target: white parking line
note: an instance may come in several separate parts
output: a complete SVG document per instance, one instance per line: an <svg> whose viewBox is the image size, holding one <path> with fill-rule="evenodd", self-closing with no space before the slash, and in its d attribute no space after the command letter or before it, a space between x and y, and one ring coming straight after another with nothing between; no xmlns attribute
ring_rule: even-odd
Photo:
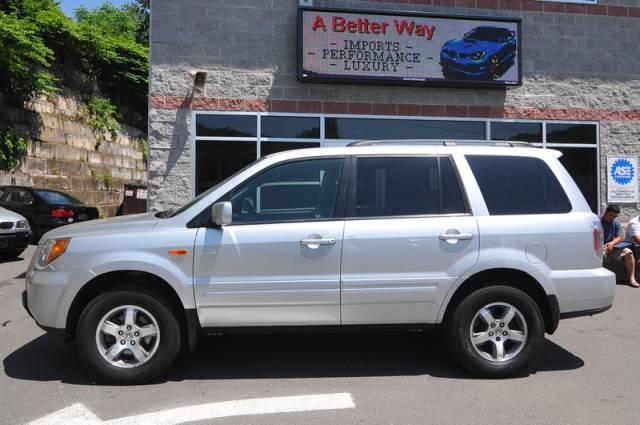
<svg viewBox="0 0 640 425"><path fill-rule="evenodd" d="M204 420L234 416L328 410L355 408L354 403L350 393L337 393L333 394L324 394L300 396L262 398L210 403L159 411L151 413L114 419L105 422L101 420L82 404L77 403L32 422L28 425L73 425L80 424L87 425L91 424L114 425L171 425Z"/></svg>

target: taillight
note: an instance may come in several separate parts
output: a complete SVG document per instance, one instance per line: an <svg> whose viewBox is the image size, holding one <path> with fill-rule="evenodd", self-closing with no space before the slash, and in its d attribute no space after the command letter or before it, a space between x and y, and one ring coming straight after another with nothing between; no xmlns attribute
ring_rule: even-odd
<svg viewBox="0 0 640 425"><path fill-rule="evenodd" d="M597 256L603 256L603 242L604 244L603 235L603 231L599 222L593 222L593 247L594 251Z"/></svg>
<svg viewBox="0 0 640 425"><path fill-rule="evenodd" d="M73 210L71 210L63 208L56 208L51 211L51 215L56 218L66 218L73 217L75 214Z"/></svg>

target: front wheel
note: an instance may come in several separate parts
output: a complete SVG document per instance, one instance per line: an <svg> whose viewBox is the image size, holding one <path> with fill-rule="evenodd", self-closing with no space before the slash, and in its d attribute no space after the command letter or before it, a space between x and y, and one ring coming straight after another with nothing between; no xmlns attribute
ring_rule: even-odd
<svg viewBox="0 0 640 425"><path fill-rule="evenodd" d="M134 384L152 381L166 372L175 360L181 347L181 332L177 312L170 308L166 302L155 294L130 290L117 290L101 294L91 301L83 311L79 319L77 329L77 347L80 359L89 373L99 381L118 384Z"/></svg>
<svg viewBox="0 0 640 425"><path fill-rule="evenodd" d="M544 341L544 325L542 315L539 308L529 295L517 289L506 286L493 286L478 290L470 294L456 306L447 323L447 336L450 349L460 364L474 374L482 377L497 378L513 376L532 366L541 352Z"/></svg>

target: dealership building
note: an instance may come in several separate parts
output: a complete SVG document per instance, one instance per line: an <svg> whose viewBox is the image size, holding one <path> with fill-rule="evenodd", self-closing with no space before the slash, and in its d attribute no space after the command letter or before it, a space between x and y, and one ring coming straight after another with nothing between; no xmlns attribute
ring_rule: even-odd
<svg viewBox="0 0 640 425"><path fill-rule="evenodd" d="M515 140L563 152L562 160L596 213L611 200L620 203L627 218L637 213L640 138L640 0L553 1L527 0L388 0L366 1L316 0L153 0L151 15L151 51L149 133L149 207L153 210L175 208L261 156L293 148L343 146L357 140L384 139L437 139L474 141Z"/></svg>

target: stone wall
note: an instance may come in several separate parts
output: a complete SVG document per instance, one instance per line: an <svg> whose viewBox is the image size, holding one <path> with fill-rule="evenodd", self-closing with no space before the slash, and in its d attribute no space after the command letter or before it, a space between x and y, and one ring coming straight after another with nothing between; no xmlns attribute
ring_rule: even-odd
<svg viewBox="0 0 640 425"><path fill-rule="evenodd" d="M79 103L71 96L61 96L54 99L38 98L22 109L5 105L0 98L0 105L15 127L17 133L28 140L28 148L26 156L22 159L13 172L0 171L0 185L23 185L61 190L100 210L101 217L114 216L123 200L125 183L147 184L147 165L140 147L140 140L146 140L146 135L139 130L124 125L113 141L110 134L99 135L82 122Z"/></svg>
<svg viewBox="0 0 640 425"><path fill-rule="evenodd" d="M152 208L162 209L185 202L191 196L191 110L293 112L531 119L600 121L602 205L606 203L606 154L640 155L640 57L637 46L640 35L640 0L600 0L597 5L589 5L528 0L385 0L373 1L315 0L306 2L316 6L376 10L403 10L460 15L522 18L523 85L499 90L450 88L387 86L366 86L354 84L303 84L296 80L297 0L182 1L154 0L151 14L150 153L152 164L171 159L170 166L150 167L150 202ZM208 71L204 89L196 90L188 71L194 69ZM624 216L638 213L637 205L625 205Z"/></svg>

